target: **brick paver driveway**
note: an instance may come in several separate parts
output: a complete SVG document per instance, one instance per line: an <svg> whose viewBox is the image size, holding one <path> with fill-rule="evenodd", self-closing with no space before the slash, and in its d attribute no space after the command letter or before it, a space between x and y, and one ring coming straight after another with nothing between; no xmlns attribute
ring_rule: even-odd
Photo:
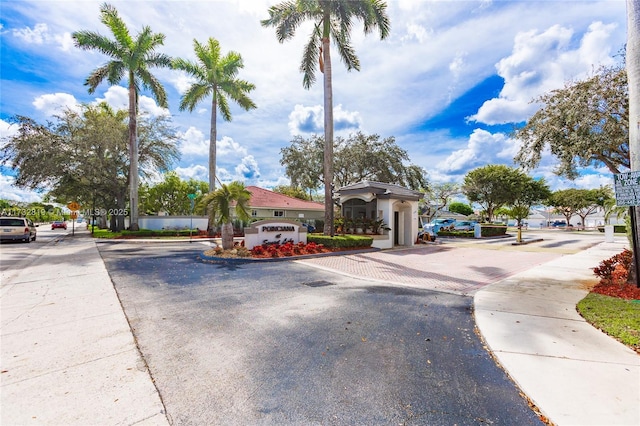
<svg viewBox="0 0 640 426"><path fill-rule="evenodd" d="M425 289L429 289L459 294L470 294L487 285L561 256L583 250L602 241L604 237L600 234L585 234L539 231L526 234L526 240L543 239L530 244L513 246L514 238L477 241L449 239L432 244L403 249L301 260L304 264L339 272L346 275Z"/></svg>

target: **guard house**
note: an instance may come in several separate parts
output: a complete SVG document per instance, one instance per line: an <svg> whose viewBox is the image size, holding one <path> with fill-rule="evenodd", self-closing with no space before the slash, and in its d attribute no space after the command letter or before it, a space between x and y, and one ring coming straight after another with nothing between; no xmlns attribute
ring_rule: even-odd
<svg viewBox="0 0 640 426"><path fill-rule="evenodd" d="M424 196L421 192L408 189L395 184L367 181L363 181L339 188L336 193L339 197L342 215L347 220L367 219L372 220L383 220L386 229L379 235L374 236L373 246L379 248L391 248L395 246L413 246L416 240L418 232L418 201Z"/></svg>

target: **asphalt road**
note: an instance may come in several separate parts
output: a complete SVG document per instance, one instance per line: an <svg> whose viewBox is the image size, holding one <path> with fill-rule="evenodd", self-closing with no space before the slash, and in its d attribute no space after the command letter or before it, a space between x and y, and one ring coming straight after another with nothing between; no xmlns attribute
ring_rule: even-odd
<svg viewBox="0 0 640 426"><path fill-rule="evenodd" d="M184 425L197 424L252 425L257 424L414 425L541 424L518 390L493 360L474 331L472 297L399 286L336 274L297 262L283 262L234 265L204 264L195 259L206 247L199 243L165 243L151 244L106 242L97 243L172 424ZM455 262L456 247L449 252Z"/></svg>

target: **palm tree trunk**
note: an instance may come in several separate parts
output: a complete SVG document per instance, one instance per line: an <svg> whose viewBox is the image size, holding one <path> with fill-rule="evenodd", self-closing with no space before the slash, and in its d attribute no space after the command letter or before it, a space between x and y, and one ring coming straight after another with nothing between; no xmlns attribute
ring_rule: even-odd
<svg viewBox="0 0 640 426"><path fill-rule="evenodd" d="M627 0L627 22L626 68L627 72L629 99L629 145L630 163L631 171L640 171L640 0ZM634 262L632 269L636 285L640 287L640 277L637 276L640 262L640 248L638 243L640 239L640 208L634 205L636 219L633 231L634 253Z"/></svg>
<svg viewBox="0 0 640 426"><path fill-rule="evenodd" d="M221 234L222 246L223 250L232 250L234 245L233 241L233 237L234 233L233 228L233 222L228 222L223 224L222 225Z"/></svg>
<svg viewBox="0 0 640 426"><path fill-rule="evenodd" d="M209 155L209 191L211 192L215 190L216 162L217 161L216 154L217 127L216 123L217 117L217 104L216 93L214 89L212 97L211 113L210 132Z"/></svg>
<svg viewBox="0 0 640 426"><path fill-rule="evenodd" d="M129 180L130 188L130 229L136 231L139 229L138 224L138 186L139 182L138 175L138 154L137 131L137 96L135 88L133 75L130 75L129 80L129 140L130 162Z"/></svg>
<svg viewBox="0 0 640 426"><path fill-rule="evenodd" d="M217 102L216 93L214 90L212 98L211 110L210 127L209 158L209 192L215 191L216 169L216 151L217 129ZM213 236L215 227L215 225L212 213L208 207L207 210L208 219L207 232L209 236Z"/></svg>
<svg viewBox="0 0 640 426"><path fill-rule="evenodd" d="M324 148L324 169L323 173L324 177L325 190L324 205L325 203L324 226L324 235L329 235L333 236L333 147L333 107L332 84L332 69L330 53L330 42L327 28L326 35L322 39L324 66L324 131L325 135ZM327 17L325 22L329 22Z"/></svg>

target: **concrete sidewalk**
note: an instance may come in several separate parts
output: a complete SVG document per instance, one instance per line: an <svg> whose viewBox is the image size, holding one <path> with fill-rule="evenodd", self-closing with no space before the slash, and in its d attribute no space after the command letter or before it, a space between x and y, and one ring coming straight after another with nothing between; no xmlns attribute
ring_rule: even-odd
<svg viewBox="0 0 640 426"><path fill-rule="evenodd" d="M491 351L507 372L523 391L555 425L640 425L640 355L588 324L576 311L575 304L588 294L588 287L596 279L590 270L601 261L621 252L626 247L623 242L600 244L587 250L548 262L486 287L476 293L474 298L476 323Z"/></svg>
<svg viewBox="0 0 640 426"><path fill-rule="evenodd" d="M54 424L59 425L109 425L168 424L160 398L138 349L109 276L94 242L86 232L76 230L76 236L55 241L39 248L30 255L36 258L28 267L3 273L0 289L1 325L0 423L4 425Z"/></svg>

